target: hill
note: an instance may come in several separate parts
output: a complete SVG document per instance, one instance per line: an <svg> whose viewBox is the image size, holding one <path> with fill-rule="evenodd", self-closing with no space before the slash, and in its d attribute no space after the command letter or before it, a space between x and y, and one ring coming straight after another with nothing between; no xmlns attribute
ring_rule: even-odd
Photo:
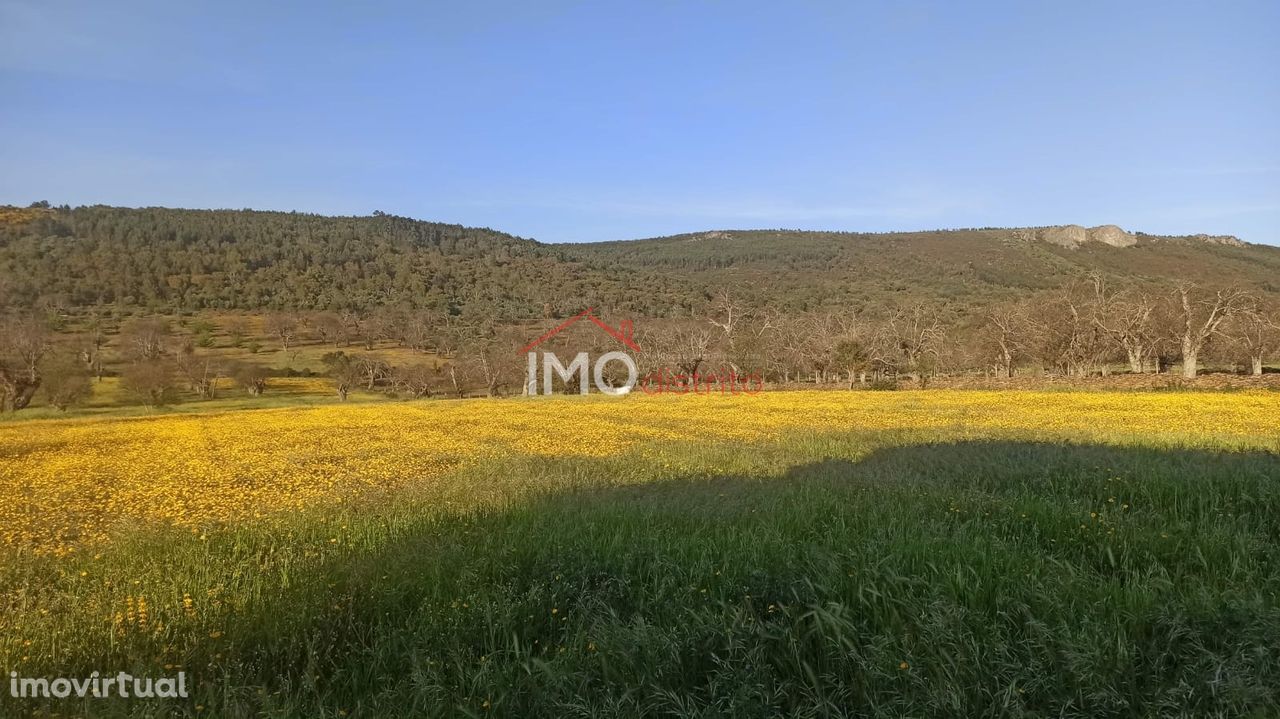
<svg viewBox="0 0 1280 719"><path fill-rule="evenodd" d="M717 231L649 239L563 246L566 255L582 261L611 262L638 269L656 270L692 279L701 287L729 286L755 296L761 304L799 311L830 305L864 307L901 304L903 300L925 299L962 308L1059 287L1072 278L1096 271L1115 278L1141 283L1160 283L1193 278L1210 284L1237 284L1280 293L1280 248L1242 243L1232 238L1134 236L1130 246L1115 246L1094 240L1071 247L1046 238L1054 228L988 228L880 234L788 231Z"/></svg>
<svg viewBox="0 0 1280 719"><path fill-rule="evenodd" d="M420 221L380 213L367 217L335 217L283 212L63 206L0 209L0 299L7 307L116 305L168 312L207 309L367 309L378 306L434 309L456 314L468 309L510 321L562 316L592 305L650 318L682 316L705 304L717 289L729 288L752 304L799 312L823 308L886 309L922 299L960 313L991 302L1032 295L1093 271L1132 283L1166 283L1187 278L1280 293L1280 248L1247 244L1222 236L1165 237L1128 233L1115 227L991 228L877 234L773 230L715 231L639 240L580 244L546 244L489 229Z"/></svg>

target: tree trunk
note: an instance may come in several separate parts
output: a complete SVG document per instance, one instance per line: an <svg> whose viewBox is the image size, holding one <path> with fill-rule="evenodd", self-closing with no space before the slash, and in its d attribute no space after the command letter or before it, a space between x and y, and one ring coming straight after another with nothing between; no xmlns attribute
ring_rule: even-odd
<svg viewBox="0 0 1280 719"><path fill-rule="evenodd" d="M1131 373L1138 374L1142 374L1144 371L1143 354L1140 349L1134 348L1126 347L1126 351Z"/></svg>
<svg viewBox="0 0 1280 719"><path fill-rule="evenodd" d="M1188 379L1192 379L1196 378L1198 370L1198 349L1191 349L1188 345L1184 344L1182 369L1183 377Z"/></svg>
<svg viewBox="0 0 1280 719"><path fill-rule="evenodd" d="M11 411L16 411L26 408L30 403L39 386L39 382L27 386L17 393L13 401Z"/></svg>
<svg viewBox="0 0 1280 719"><path fill-rule="evenodd" d="M1254 356L1251 358L1252 370L1252 376L1263 376L1263 358L1260 354Z"/></svg>

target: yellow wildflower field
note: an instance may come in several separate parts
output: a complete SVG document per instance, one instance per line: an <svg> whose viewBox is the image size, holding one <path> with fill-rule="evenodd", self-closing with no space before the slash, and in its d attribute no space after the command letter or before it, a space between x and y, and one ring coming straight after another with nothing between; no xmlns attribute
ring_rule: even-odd
<svg viewBox="0 0 1280 719"><path fill-rule="evenodd" d="M150 525L169 525L200 531L228 523L249 521L411 487L429 487L454 468L499 456L610 456L628 452L653 453L668 445L765 442L805 433L856 431L916 431L947 439L1012 436L1270 449L1280 448L1280 394L1000 392L956 391L858 392L771 392L752 396L650 396L406 402L126 418L19 421L0 424L0 545L59 555L111 539L118 530Z"/></svg>

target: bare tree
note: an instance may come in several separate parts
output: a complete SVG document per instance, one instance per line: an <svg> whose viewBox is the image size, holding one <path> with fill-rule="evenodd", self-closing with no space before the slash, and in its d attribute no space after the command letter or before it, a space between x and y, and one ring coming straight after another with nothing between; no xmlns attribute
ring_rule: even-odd
<svg viewBox="0 0 1280 719"><path fill-rule="evenodd" d="M70 407L78 405L92 395L92 385L88 371L82 363L72 356L60 356L46 363L41 372L42 376L41 390L48 404L64 412Z"/></svg>
<svg viewBox="0 0 1280 719"><path fill-rule="evenodd" d="M374 349L374 340L370 339L370 334L366 332L365 324L366 318L364 313L353 310L344 310L338 314L338 321L342 323L342 330L344 334L343 344L351 343L351 338L361 339L367 349Z"/></svg>
<svg viewBox="0 0 1280 719"><path fill-rule="evenodd" d="M742 323L729 360L738 373L753 373L761 379L778 369L781 359L777 345L778 330L783 321L778 312L769 310L754 311Z"/></svg>
<svg viewBox="0 0 1280 719"><path fill-rule="evenodd" d="M1280 307L1255 296L1246 299L1239 312L1224 325L1224 333L1236 342L1245 352L1249 360L1252 376L1262 376L1266 358L1271 351L1280 345Z"/></svg>
<svg viewBox="0 0 1280 719"><path fill-rule="evenodd" d="M1178 284L1173 297L1175 315L1178 319L1177 325L1180 336L1176 338L1181 343L1183 376L1189 379L1196 378L1198 371L1198 362L1201 352L1209 341L1220 332L1223 322L1237 314L1247 305L1248 297L1243 291L1233 288L1214 290L1207 290L1189 282Z"/></svg>
<svg viewBox="0 0 1280 719"><path fill-rule="evenodd" d="M737 361L739 357L737 343L744 326L754 313L748 306L738 301L726 290L720 290L709 308L707 320L711 325L719 330L723 344L723 353L734 373L742 370Z"/></svg>
<svg viewBox="0 0 1280 719"><path fill-rule="evenodd" d="M299 323L298 319L292 314L278 312L267 315L264 321L264 331L276 337L280 342L282 351L287 352L298 331Z"/></svg>
<svg viewBox="0 0 1280 719"><path fill-rule="evenodd" d="M1004 379L1011 378L1016 363L1025 352L1033 333L1029 317L1025 306L1021 304L1005 304L995 306L988 311L985 322L979 334L979 342L982 346L982 355L993 359L997 376Z"/></svg>
<svg viewBox="0 0 1280 719"><path fill-rule="evenodd" d="M1108 338L1123 350L1132 373L1144 373L1148 360L1154 352L1157 343L1153 319L1157 306L1156 298L1139 291L1110 291L1100 275L1093 275L1092 280L1095 291L1094 322Z"/></svg>
<svg viewBox="0 0 1280 719"><path fill-rule="evenodd" d="M671 370L668 379L678 378L691 385L695 377L709 356L712 342L712 333L703 325L689 321L675 320L660 324L647 326L638 339L643 351L640 358L642 375Z"/></svg>
<svg viewBox="0 0 1280 719"><path fill-rule="evenodd" d="M416 364L408 366L395 368L392 373L392 385L399 392L403 392L415 398L429 397L438 373L435 369L425 364Z"/></svg>
<svg viewBox="0 0 1280 719"><path fill-rule="evenodd" d="M218 381L223 375L223 367L219 359L210 355L200 353L189 343L174 355L173 362L178 372L187 383L190 390L200 399L213 399L216 395Z"/></svg>
<svg viewBox="0 0 1280 719"><path fill-rule="evenodd" d="M11 318L0 328L0 408L10 411L16 411L27 407L41 383L40 363L50 346L48 325L35 315L23 315Z"/></svg>
<svg viewBox="0 0 1280 719"><path fill-rule="evenodd" d="M341 402L347 400L350 390L363 381L363 374L358 361L341 351L326 353L321 359L326 368Z"/></svg>
<svg viewBox="0 0 1280 719"><path fill-rule="evenodd" d="M1030 316L1034 337L1035 354L1040 361L1057 369L1067 376L1086 376L1094 369L1107 366L1109 344L1102 330L1095 322L1094 295L1092 288L1082 281L1074 281L1060 290L1052 293L1036 304Z"/></svg>
<svg viewBox="0 0 1280 719"><path fill-rule="evenodd" d="M245 390L250 396L257 397L262 395L267 387L268 371L260 365L244 362L231 367L230 375L235 384Z"/></svg>
<svg viewBox="0 0 1280 719"><path fill-rule="evenodd" d="M496 398L510 385L518 381L523 387L524 364L518 351L525 338L517 334L515 328L500 326L486 318L473 324L461 326L463 336L459 351L474 363L487 396Z"/></svg>
<svg viewBox="0 0 1280 719"><path fill-rule="evenodd" d="M439 326L445 323L433 313L423 312L417 312L406 318L403 330L403 339L405 344L412 349L424 352L431 348Z"/></svg>
<svg viewBox="0 0 1280 719"><path fill-rule="evenodd" d="M828 374L835 366L835 348L841 337L841 325L837 317L830 313L818 313L795 319L792 324L794 331L789 333L787 349L798 361L801 369L810 373L816 385L825 383L828 379Z"/></svg>
<svg viewBox="0 0 1280 719"><path fill-rule="evenodd" d="M363 355L356 361L361 380L367 390L372 391L382 382L391 377L391 368L388 363L376 357L369 355Z"/></svg>
<svg viewBox="0 0 1280 719"><path fill-rule="evenodd" d="M95 311L90 316L86 324L86 332L78 338L78 349L80 360L88 371L100 382L104 374L103 363L103 349L107 342L106 319Z"/></svg>
<svg viewBox="0 0 1280 719"><path fill-rule="evenodd" d="M164 354L165 343L170 334L169 322L162 318L150 317L133 320L122 329L121 336L123 342L128 349L127 353L135 360L147 362L156 360Z"/></svg>
<svg viewBox="0 0 1280 719"><path fill-rule="evenodd" d="M342 319L332 312L321 312L312 316L310 323L315 333L322 343L332 343L335 349L347 343L347 326Z"/></svg>
<svg viewBox="0 0 1280 719"><path fill-rule="evenodd" d="M438 356L446 361L446 367L454 396L460 398L465 395L464 377L460 373L460 353L465 337L465 328L449 315L445 314L442 318L441 324L437 326L432 336L432 343Z"/></svg>
<svg viewBox="0 0 1280 719"><path fill-rule="evenodd" d="M887 334L892 340L901 356L906 370L919 381L924 382L929 374L933 371L941 357L942 346L946 337L945 329L934 308L918 303L891 316L886 326Z"/></svg>

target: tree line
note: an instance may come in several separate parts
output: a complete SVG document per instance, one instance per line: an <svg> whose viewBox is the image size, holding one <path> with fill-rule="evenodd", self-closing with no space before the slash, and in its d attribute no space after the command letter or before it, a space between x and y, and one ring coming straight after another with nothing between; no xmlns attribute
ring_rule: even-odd
<svg viewBox="0 0 1280 719"><path fill-rule="evenodd" d="M1083 377L1116 373L1167 373L1177 365L1183 378L1196 378L1207 360L1259 376L1280 347L1280 306L1273 295L1183 281L1172 286L1118 285L1095 273L1031 298L993 304L976 313L958 315L941 305L917 301L888 312L828 311L793 313L744 301L729 290L716 291L686 318L636 320L637 362L642 373L666 372L687 378L726 372L757 375L773 386L843 384L851 388L907 379L925 387L935 376L977 375L998 379L1025 373ZM215 321L202 317L140 316L118 318L104 308L72 315L11 311L0 328L0 403L8 412L23 409L41 392L49 405L64 409L85 401L95 380L111 372L138 403L153 406L173 402L181 389L198 399L212 399L229 386L254 398L266 394L280 369L267 367L262 358L275 362L303 342L327 348L320 361L336 395L345 400L354 389L411 397L497 395L520 392L527 367L519 349L562 319L544 307L544 319L511 323L482 306L471 305L456 313L402 306L363 311L270 312L253 318L235 314ZM586 326L558 338L547 348L600 353L619 348L613 338ZM417 360L390 362L380 350L400 347Z"/></svg>

